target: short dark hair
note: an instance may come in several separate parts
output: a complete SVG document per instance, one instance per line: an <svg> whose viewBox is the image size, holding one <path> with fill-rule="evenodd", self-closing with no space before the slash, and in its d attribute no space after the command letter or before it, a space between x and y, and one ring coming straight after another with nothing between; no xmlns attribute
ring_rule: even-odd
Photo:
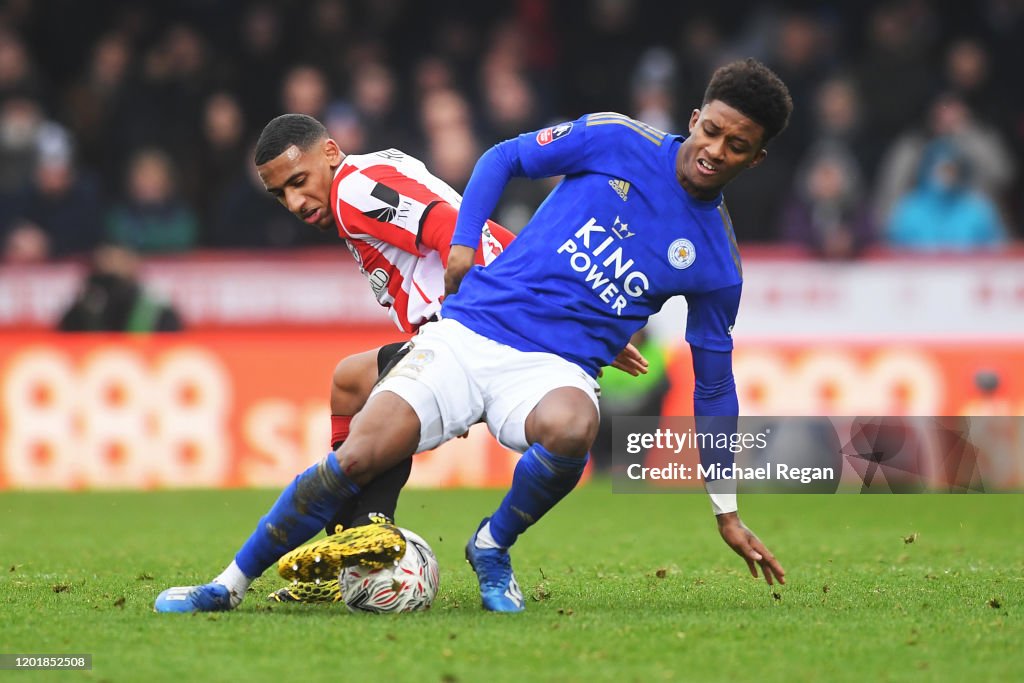
<svg viewBox="0 0 1024 683"><path fill-rule="evenodd" d="M704 94L703 106L714 100L719 100L739 111L763 127L764 131L763 145L780 133L787 125L793 106L788 88L774 72L756 59L748 58L722 66L715 71Z"/></svg>
<svg viewBox="0 0 1024 683"><path fill-rule="evenodd" d="M327 137L327 131L323 124L313 117L302 114L285 114L272 119L264 128L256 144L254 155L255 164L259 166L277 157L293 144L303 151L307 151L314 144Z"/></svg>

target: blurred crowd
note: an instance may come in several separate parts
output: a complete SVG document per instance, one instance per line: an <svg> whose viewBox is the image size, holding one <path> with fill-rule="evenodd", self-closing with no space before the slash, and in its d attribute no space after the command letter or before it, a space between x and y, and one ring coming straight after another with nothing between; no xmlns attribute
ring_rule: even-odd
<svg viewBox="0 0 1024 683"><path fill-rule="evenodd" d="M825 258L854 258L875 244L924 251L999 249L1019 237L1023 220L1024 94L1015 72L1024 62L1024 0L755 3L669 3L640 0L518 0L501 3L399 0L185 0L158 2L99 0L0 0L0 234L5 262L34 262L80 254L104 243L119 243L144 254L180 252L201 248L275 248L333 242L274 206L251 166L251 148L264 123L281 112L303 112L320 118L347 154L396 147L421 158L436 174L461 191L482 151L504 138L591 111L619 110L668 131L682 132L713 68L739 56L755 56L773 67L791 88L795 108L788 131L769 146L769 162L730 185L726 198L742 242L796 243ZM505 194L496 219L519 230L550 187L517 180Z"/></svg>

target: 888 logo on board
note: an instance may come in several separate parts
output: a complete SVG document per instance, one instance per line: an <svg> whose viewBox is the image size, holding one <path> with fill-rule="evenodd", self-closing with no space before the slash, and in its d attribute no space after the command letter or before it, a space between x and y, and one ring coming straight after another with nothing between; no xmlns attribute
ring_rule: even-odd
<svg viewBox="0 0 1024 683"><path fill-rule="evenodd" d="M16 488L145 488L157 486L199 486L224 484L230 467L230 449L226 432L231 400L231 381L217 356L195 347L175 347L151 359L129 346L103 346L80 357L51 346L37 346L11 357L0 373L2 483Z"/></svg>

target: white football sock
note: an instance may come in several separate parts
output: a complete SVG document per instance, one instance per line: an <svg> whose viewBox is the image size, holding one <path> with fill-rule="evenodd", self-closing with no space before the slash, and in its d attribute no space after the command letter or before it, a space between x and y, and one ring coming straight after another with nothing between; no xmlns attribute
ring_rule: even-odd
<svg viewBox="0 0 1024 683"><path fill-rule="evenodd" d="M499 545L492 536L490 529L490 523L489 521L478 531L474 544L476 548L485 549L504 549L504 547Z"/></svg>
<svg viewBox="0 0 1024 683"><path fill-rule="evenodd" d="M219 575L212 582L223 585L229 589L230 593L230 603L232 608L237 607L241 602L247 590L254 579L249 577L244 574L235 561L234 561Z"/></svg>

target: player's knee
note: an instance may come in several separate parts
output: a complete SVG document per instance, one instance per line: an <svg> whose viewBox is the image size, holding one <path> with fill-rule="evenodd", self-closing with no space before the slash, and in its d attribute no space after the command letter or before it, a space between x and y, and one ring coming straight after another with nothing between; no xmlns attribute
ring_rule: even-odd
<svg viewBox="0 0 1024 683"><path fill-rule="evenodd" d="M594 433L590 430L588 425L575 422L565 423L556 431L548 432L537 441L550 452L566 457L583 457L589 452L594 440Z"/></svg>
<svg viewBox="0 0 1024 683"><path fill-rule="evenodd" d="M559 397L546 397L531 414L528 419L527 434L529 441L539 443L550 452L567 457L583 457L590 449L596 436L599 423L599 418L593 403L579 390L572 390L575 394L564 394Z"/></svg>
<svg viewBox="0 0 1024 683"><path fill-rule="evenodd" d="M343 472L351 479L360 485L365 485L381 472L377 464L379 460L373 448L372 440L356 436L348 439L338 450L336 456Z"/></svg>
<svg viewBox="0 0 1024 683"><path fill-rule="evenodd" d="M338 450L337 455L342 470L361 486L415 453L420 437L420 423L414 410L398 396L386 392L372 399L353 419L349 436Z"/></svg>
<svg viewBox="0 0 1024 683"><path fill-rule="evenodd" d="M359 355L344 358L336 366L332 376L331 393L330 400L332 413L336 415L353 415L360 411L365 403L376 376L372 363Z"/></svg>

